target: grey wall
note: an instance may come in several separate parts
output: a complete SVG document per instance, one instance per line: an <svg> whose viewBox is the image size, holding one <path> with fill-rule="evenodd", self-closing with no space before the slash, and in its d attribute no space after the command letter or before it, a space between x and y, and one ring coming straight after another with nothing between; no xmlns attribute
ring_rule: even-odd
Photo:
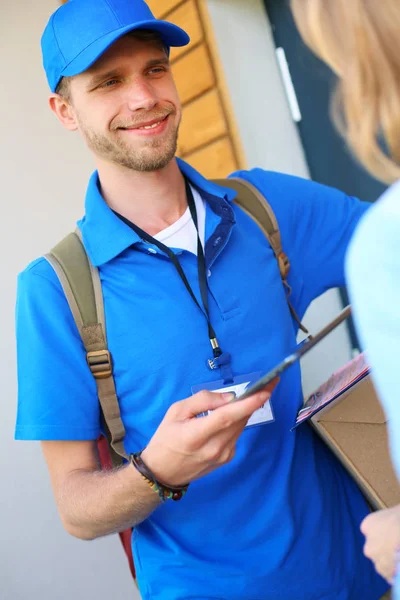
<svg viewBox="0 0 400 600"><path fill-rule="evenodd" d="M306 177L310 177L296 126L292 120L276 59L273 38L262 0L208 0L208 6L226 76L234 111L249 167L260 167ZM303 387L305 394L310 393L335 370L351 358L351 345L345 326L341 326L303 360ZM329 292L313 303L305 317L305 324L315 332L337 314L341 307L339 293L335 290Z"/></svg>
<svg viewBox="0 0 400 600"><path fill-rule="evenodd" d="M3 2L0 7L0 70L2 77L0 104L2 118L1 129L0 162L2 217L0 221L1 292L0 299L1 336L0 363L2 390L0 429L0 533L0 600L69 600L76 598L105 600L116 597L134 599L139 597L130 578L125 558L116 537L88 543L73 539L64 532L59 521L43 460L37 443L13 442L16 396L13 322L16 274L31 260L44 252L73 227L76 220L81 216L86 182L92 168L88 154L74 135L63 131L46 106L47 88L42 70L39 44L41 32L50 14L57 6L56 0Z"/></svg>

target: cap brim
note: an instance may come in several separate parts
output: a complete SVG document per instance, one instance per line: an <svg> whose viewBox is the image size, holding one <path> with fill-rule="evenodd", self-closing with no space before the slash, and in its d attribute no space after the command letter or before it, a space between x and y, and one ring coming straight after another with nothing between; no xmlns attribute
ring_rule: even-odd
<svg viewBox="0 0 400 600"><path fill-rule="evenodd" d="M190 43L190 36L181 28L171 23L165 21L151 20L136 23L114 31L102 37L91 44L86 48L70 63L65 68L62 72L61 76L72 76L77 75L85 71L92 66L113 43L123 36L131 31L143 29L159 32L165 44L169 47L181 47Z"/></svg>

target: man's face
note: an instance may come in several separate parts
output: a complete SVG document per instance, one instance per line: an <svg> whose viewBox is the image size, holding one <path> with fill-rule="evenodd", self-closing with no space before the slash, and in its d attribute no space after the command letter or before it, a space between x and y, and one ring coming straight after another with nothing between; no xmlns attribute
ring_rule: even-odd
<svg viewBox="0 0 400 600"><path fill-rule="evenodd" d="M168 57L157 42L140 40L128 35L119 40L87 71L73 78L70 83L70 95L72 107L81 133L89 147L98 158L137 171L147 172L162 169L172 160L176 152L178 131L181 118L181 106L170 68Z"/></svg>

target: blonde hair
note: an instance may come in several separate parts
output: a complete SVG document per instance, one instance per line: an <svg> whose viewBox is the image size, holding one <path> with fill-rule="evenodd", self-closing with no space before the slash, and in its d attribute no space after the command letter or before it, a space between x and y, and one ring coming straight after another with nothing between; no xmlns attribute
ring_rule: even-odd
<svg viewBox="0 0 400 600"><path fill-rule="evenodd" d="M398 41L400 29L400 0L291 0L292 11L301 35L310 48L336 72L340 81L334 105L335 120L360 162L377 177L386 182L392 182L400 178L400 54ZM382 149L382 141L386 146L388 154Z"/></svg>

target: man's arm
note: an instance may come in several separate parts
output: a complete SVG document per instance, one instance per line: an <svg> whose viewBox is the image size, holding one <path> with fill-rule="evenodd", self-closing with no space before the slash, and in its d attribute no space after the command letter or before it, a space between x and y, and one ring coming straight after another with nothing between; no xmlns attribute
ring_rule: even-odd
<svg viewBox="0 0 400 600"><path fill-rule="evenodd" d="M161 503L160 499L131 464L119 469L106 472L99 471L95 441L45 441L42 446L47 463L58 508L65 529L72 535L81 539L88 540L114 533L139 524ZM230 461L234 456L236 443L251 415L265 403L275 385L275 380L266 389L243 401L232 402L232 394L220 394L204 391L171 406L142 455L144 461L158 481L168 486L179 487L200 478ZM196 415L209 410L214 411L206 417L197 418Z"/></svg>
<svg viewBox="0 0 400 600"><path fill-rule="evenodd" d="M265 171L261 169L254 169L250 171L242 171L233 174L248 180L265 195L272 207L278 221L282 242L282 248L289 258L291 265L288 281L292 289L291 300L298 315L302 317L311 302L324 292L332 288L345 285L344 259L348 244L359 220L370 205L333 188L305 179L280 173Z"/></svg>
<svg viewBox="0 0 400 600"><path fill-rule="evenodd" d="M95 441L42 441L42 448L50 474L54 493L62 522L68 533L81 539L88 540L120 531L136 525L142 521L160 504L161 500L146 483L141 476L131 464L112 471L100 471Z"/></svg>

